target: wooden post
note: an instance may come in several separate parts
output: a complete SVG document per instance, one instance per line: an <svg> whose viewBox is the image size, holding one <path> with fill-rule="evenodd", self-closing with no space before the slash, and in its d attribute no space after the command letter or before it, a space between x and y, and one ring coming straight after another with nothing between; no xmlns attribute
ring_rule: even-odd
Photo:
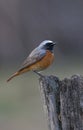
<svg viewBox="0 0 83 130"><path fill-rule="evenodd" d="M43 102L44 109L47 117L48 122L49 130L83 130L83 77L78 75L75 75L70 78L71 79L65 78L64 80L60 81L57 77L53 76L48 76L42 77L39 79L40 83L40 87L41 95ZM61 121L60 119L61 116Z"/></svg>

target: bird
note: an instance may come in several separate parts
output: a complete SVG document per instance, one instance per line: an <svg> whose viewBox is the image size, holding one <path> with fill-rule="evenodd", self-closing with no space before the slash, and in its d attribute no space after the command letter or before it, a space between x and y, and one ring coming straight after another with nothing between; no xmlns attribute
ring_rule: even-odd
<svg viewBox="0 0 83 130"><path fill-rule="evenodd" d="M23 63L22 66L17 70L19 71L17 71L7 79L7 83L8 82L15 77L20 75L21 74L29 71L33 71L34 72L40 76L43 74L40 74L40 70L41 71L47 68L53 63L54 59L54 53L53 49L54 51L54 47L56 44L57 43L50 40L45 40L39 44L39 46L34 49L29 55Z"/></svg>

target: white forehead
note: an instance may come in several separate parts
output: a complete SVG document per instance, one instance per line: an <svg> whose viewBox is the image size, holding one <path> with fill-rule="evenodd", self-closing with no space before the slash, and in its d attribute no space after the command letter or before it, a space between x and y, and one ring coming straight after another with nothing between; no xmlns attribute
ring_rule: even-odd
<svg viewBox="0 0 83 130"><path fill-rule="evenodd" d="M47 44L48 43L53 43L53 41L49 40L43 40L45 41L41 42L39 46L43 46Z"/></svg>

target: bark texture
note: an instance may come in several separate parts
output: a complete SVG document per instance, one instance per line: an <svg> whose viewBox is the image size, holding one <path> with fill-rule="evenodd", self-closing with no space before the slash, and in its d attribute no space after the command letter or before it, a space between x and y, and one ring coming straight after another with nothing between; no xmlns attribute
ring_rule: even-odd
<svg viewBox="0 0 83 130"><path fill-rule="evenodd" d="M54 76L44 76L39 79L40 83L41 96L43 101L43 104L46 115L48 121L48 125L50 130L83 130L83 77L79 75L75 75L70 78L71 79L66 78L63 80L62 81L58 78Z"/></svg>

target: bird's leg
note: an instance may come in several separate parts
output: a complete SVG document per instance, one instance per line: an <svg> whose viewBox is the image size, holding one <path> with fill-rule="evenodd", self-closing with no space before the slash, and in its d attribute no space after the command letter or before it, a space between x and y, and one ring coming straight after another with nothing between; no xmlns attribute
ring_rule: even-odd
<svg viewBox="0 0 83 130"><path fill-rule="evenodd" d="M41 77L42 77L44 76L35 70L32 71L34 72Z"/></svg>

